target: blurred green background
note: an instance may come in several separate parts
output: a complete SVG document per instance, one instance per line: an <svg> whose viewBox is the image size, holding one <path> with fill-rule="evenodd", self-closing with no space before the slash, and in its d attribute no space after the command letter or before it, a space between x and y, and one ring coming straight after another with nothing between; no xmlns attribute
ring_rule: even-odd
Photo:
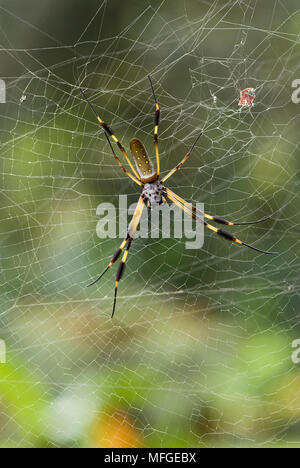
<svg viewBox="0 0 300 468"><path fill-rule="evenodd" d="M300 446L300 366L292 363L292 341L299 337L300 206L299 185L299 105L291 103L292 82L300 77L299 21L300 13L298 0L283 3L276 0L253 1L147 0L70 1L0 0L1 77L7 84L7 104L0 104L1 126L1 280L0 339L6 341L7 363L0 365L0 443L2 447L249 447ZM141 138L153 156L153 128L154 105L146 75L151 74L162 111L160 149L163 175L181 160L202 128L205 132L188 163L169 182L169 187L190 201L205 203L206 211L236 221L254 220L273 213L273 219L263 224L233 230L240 238L261 248L280 252L277 257L261 255L230 243L209 233L201 250L186 250L184 239L137 239L132 246L126 273L120 285L118 306L114 320L110 320L115 271L110 271L96 287L87 289L86 284L104 269L121 240L99 239L96 234L97 206L104 201L118 204L118 194L127 194L129 203L136 202L140 190L117 168L101 129L77 91L81 84L105 120L109 123L127 148L131 137ZM246 87L257 88L255 107L239 112L239 92Z"/></svg>

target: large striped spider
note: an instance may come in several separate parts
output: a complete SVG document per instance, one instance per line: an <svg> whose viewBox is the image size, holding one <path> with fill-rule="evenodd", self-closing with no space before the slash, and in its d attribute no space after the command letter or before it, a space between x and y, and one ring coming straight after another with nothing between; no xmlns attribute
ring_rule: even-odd
<svg viewBox="0 0 300 468"><path fill-rule="evenodd" d="M131 153L136 165L135 169L124 148L112 130L100 117L82 89L80 88L81 93L104 130L108 142L114 157L123 172L143 189L131 221L128 228L127 235L117 251L116 251L106 269L91 283L87 286L91 286L98 282L117 260L125 248L122 259L117 271L115 285L115 289L112 318L114 314L116 306L118 286L122 276L128 255L131 246L141 218L143 210L147 205L150 209L153 205L159 205L166 202L166 198L179 207L186 213L193 217L197 221L202 223L207 228L226 239L264 254L275 254L275 252L269 252L261 250L240 240L233 235L206 222L205 219L227 226L257 224L271 218L267 217L257 221L236 223L230 222L222 218L203 213L170 190L164 184L174 173L180 169L190 156L202 133L197 138L190 150L178 165L173 168L166 176L160 179L160 162L158 146L158 134L160 114L160 109L156 97L151 78L149 75L149 80L155 104L154 133L154 143L156 159L156 168L149 157L144 146L141 141L135 138L130 141L130 147ZM114 151L109 136L115 142L123 154L131 170L131 172L124 167Z"/></svg>

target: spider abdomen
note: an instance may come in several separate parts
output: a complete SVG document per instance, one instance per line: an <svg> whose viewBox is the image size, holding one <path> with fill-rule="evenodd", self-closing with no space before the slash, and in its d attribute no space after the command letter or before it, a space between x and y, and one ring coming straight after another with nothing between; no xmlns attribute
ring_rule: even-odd
<svg viewBox="0 0 300 468"><path fill-rule="evenodd" d="M144 186L143 193L143 198L145 202L149 202L152 205L158 205L162 204L163 200L163 197L165 193L165 189L162 184L159 180L150 183L146 183Z"/></svg>
<svg viewBox="0 0 300 468"><path fill-rule="evenodd" d="M132 155L135 161L137 170L139 175L142 182L146 183L154 181L158 178L155 168L151 160L148 155L144 146L140 140L135 138L130 141L130 147Z"/></svg>

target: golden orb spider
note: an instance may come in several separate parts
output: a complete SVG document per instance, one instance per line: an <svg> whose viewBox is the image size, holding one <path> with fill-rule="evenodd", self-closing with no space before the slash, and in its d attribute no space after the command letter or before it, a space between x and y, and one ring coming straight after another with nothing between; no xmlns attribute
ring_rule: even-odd
<svg viewBox="0 0 300 468"><path fill-rule="evenodd" d="M276 252L269 252L261 250L240 240L236 237L228 232L217 228L203 220L206 219L226 226L258 224L271 218L270 216L257 221L236 223L230 222L222 218L203 213L170 190L164 184L174 173L180 169L190 156L196 144L204 132L197 137L190 150L178 165L172 169L164 178L160 179L160 163L158 145L158 134L160 115L160 108L157 101L152 81L150 76L148 76L155 104L154 133L154 143L156 159L156 168L149 157L144 146L141 141L135 138L130 141L130 147L131 153L136 165L136 170L134 167L124 148L112 130L100 117L82 89L79 88L83 97L90 107L105 132L106 137L114 157L123 172L137 184L142 187L142 192L131 221L128 227L127 235L117 251L116 251L106 269L91 283L87 286L91 286L98 282L117 260L125 248L125 250L117 271L115 285L115 290L112 317L114 316L117 298L118 286L123 274L129 251L139 224L145 206L159 205L166 202L166 197L197 221L202 223L207 228L226 239L236 243L250 248L258 252L266 254L276 254ZM124 156L132 172L128 171L122 164L120 160L114 151L109 136L115 142Z"/></svg>

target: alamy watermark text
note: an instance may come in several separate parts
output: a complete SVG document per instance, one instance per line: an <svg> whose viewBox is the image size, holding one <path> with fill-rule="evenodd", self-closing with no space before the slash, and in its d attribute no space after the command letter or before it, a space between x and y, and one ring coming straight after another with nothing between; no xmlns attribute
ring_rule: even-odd
<svg viewBox="0 0 300 468"><path fill-rule="evenodd" d="M203 218L204 206L201 202L196 204L198 222L194 221L191 215L185 213L178 207L174 204L169 205L166 203L159 206L155 206L150 210L144 209L135 238L139 237L144 239L151 238L167 238L186 239L185 245L186 249L201 249L204 243L204 220ZM97 215L101 217L98 222L96 230L98 238L117 238L124 239L126 236L128 225L136 207L136 203L128 206L127 199L127 195L120 195L118 209L111 203L101 203L97 209Z"/></svg>
<svg viewBox="0 0 300 468"><path fill-rule="evenodd" d="M0 79L0 103L6 103L6 84L4 80Z"/></svg>
<svg viewBox="0 0 300 468"><path fill-rule="evenodd" d="M297 339L292 342L292 348L294 348L294 350L292 353L292 362L295 364L299 364L300 362L300 339Z"/></svg>
<svg viewBox="0 0 300 468"><path fill-rule="evenodd" d="M5 341L0 339L0 364L5 364L6 362L6 346Z"/></svg>
<svg viewBox="0 0 300 468"><path fill-rule="evenodd" d="M292 83L292 88L296 88L294 92L292 94L292 102L295 104L299 104L300 102L300 79L295 79Z"/></svg>

